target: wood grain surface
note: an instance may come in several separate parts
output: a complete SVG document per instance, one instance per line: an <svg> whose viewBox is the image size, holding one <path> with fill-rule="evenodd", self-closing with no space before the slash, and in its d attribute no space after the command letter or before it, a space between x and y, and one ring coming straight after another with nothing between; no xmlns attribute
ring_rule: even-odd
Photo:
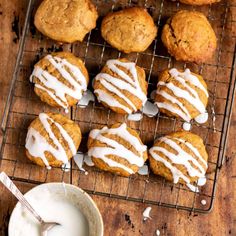
<svg viewBox="0 0 236 236"><path fill-rule="evenodd" d="M142 236L155 236L155 231L159 228L161 235L194 236L211 236L236 235L236 140L236 110L234 105L234 110L231 123L229 139L225 163L221 170L217 187L217 193L214 207L211 213L204 215L191 214L181 211L159 207L152 207L151 215L152 219L145 222L142 219L142 213L147 205L95 196L92 196L101 211L104 220L105 228L105 236ZM0 119L2 118L6 97L8 93L17 53L19 40L24 20L26 10L27 0L0 0L0 53L1 57L0 64ZM12 210L17 201L1 184L0 187L0 235L3 236L7 235L7 230L9 218ZM24 192L33 187L33 185L16 182L17 186ZM233 41L235 44L236 28L235 19L232 24L232 29L234 36ZM236 0L230 1L236 4ZM2 137L1 133L0 142Z"/></svg>

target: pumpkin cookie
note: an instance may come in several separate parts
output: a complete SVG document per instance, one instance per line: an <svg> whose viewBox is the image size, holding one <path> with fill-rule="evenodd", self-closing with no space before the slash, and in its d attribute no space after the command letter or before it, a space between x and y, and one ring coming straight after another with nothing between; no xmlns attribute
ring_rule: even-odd
<svg viewBox="0 0 236 236"><path fill-rule="evenodd" d="M124 176L128 176L137 172L139 168L143 166L147 158L147 148L142 142L137 132L132 129L127 127L125 123L121 124L114 124L111 128L105 127L101 129L95 129L90 132L88 142L88 154L92 159L96 167L97 167L103 170L118 174Z"/></svg>
<svg viewBox="0 0 236 236"><path fill-rule="evenodd" d="M59 52L48 55L39 61L34 67L30 80L35 84L34 89L35 93L39 96L41 100L52 106L62 108L66 110L71 106L75 104L81 99L83 94L87 89L89 78L87 70L84 65L82 61L71 53L67 52Z"/></svg>
<svg viewBox="0 0 236 236"><path fill-rule="evenodd" d="M96 21L98 17L98 14L94 5L88 0L59 0L44 0L39 7L36 12L34 20L34 23L36 27L40 32L48 37L57 41L62 42L71 43L77 41L83 41L86 34L96 27Z"/></svg>
<svg viewBox="0 0 236 236"><path fill-rule="evenodd" d="M47 168L54 167L59 167L63 165L68 163L71 158L75 155L81 141L81 132L79 126L69 119L59 114L49 113L41 113L29 126L27 135L26 140L26 154L29 159L38 165L42 166L46 166Z"/></svg>
<svg viewBox="0 0 236 236"><path fill-rule="evenodd" d="M220 0L178 0L182 3L183 3L191 5L203 5L210 4L218 2L220 2Z"/></svg>
<svg viewBox="0 0 236 236"><path fill-rule="evenodd" d="M196 183L200 178L204 178L208 165L207 163L208 157L203 141L200 137L192 133L184 131L180 131L160 138L156 141L154 145L149 151L149 156L150 166L153 172L158 175L162 176L168 180L176 183L188 184L190 188L191 183Z"/></svg>
<svg viewBox="0 0 236 236"><path fill-rule="evenodd" d="M209 95L207 90L207 86L201 75L193 73L188 69L184 71L179 71L174 68L165 70L160 74L158 83L157 84L157 89L155 99L155 103L158 107L162 113L164 113L169 116L179 117L188 122L193 119L200 115L205 113Z"/></svg>
<svg viewBox="0 0 236 236"><path fill-rule="evenodd" d="M140 109L145 103L147 99L147 83L145 79L145 74L144 70L136 65L136 64L125 59L108 60L102 70L95 78L93 86L94 88L94 92L98 99L98 101L115 112L125 114L130 114Z"/></svg>
<svg viewBox="0 0 236 236"><path fill-rule="evenodd" d="M109 14L103 19L101 27L102 37L110 44L115 48L126 53L135 52L142 52L146 50L155 38L157 33L157 28L152 18L145 9L136 7L132 7Z"/></svg>
<svg viewBox="0 0 236 236"><path fill-rule="evenodd" d="M195 11L191 11L183 10L178 12L168 20L163 29L161 38L164 44L167 48L169 53L173 56L178 60L200 63L205 62L210 59L213 55L216 49L217 41L215 33L207 19L202 13Z"/></svg>

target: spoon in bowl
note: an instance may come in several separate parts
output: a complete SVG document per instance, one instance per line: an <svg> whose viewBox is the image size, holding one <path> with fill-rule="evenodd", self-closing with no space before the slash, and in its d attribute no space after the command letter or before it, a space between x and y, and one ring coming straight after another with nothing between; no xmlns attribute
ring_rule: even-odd
<svg viewBox="0 0 236 236"><path fill-rule="evenodd" d="M0 175L0 180L4 185L19 201L39 222L41 227L40 232L41 232L41 236L47 236L48 231L54 227L61 224L54 222L45 222L40 216L34 209L26 199L20 191L7 175L5 172L1 172Z"/></svg>

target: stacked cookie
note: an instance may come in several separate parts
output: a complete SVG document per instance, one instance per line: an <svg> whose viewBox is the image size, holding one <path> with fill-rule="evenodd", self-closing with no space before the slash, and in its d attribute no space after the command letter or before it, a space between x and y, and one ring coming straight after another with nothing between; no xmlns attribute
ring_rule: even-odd
<svg viewBox="0 0 236 236"><path fill-rule="evenodd" d="M152 172L176 183L180 182L189 186L205 176L208 156L201 138L194 134L184 131L173 133L156 140L148 155L147 147L142 142L137 132L124 123L92 130L89 134L88 141L88 153L97 168L124 176L135 174L148 158ZM89 83L89 76L86 68L81 59L68 52L61 52L48 55L35 64L30 80L34 85L35 92L42 101L52 106L62 108L66 110L79 102L86 91ZM80 127L74 122L60 114L48 113L42 113L29 126L26 142L26 154L28 158L40 166L55 167L65 165L75 154L81 142L81 136ZM108 60L100 72L93 80L94 93L98 101L108 108L117 113L124 114L131 114L141 110L146 102L148 85L144 69L125 58ZM175 59L188 62L203 63L210 59L216 50L217 40L214 32L206 17L200 12L183 10L178 12L168 19L162 30L161 39L168 51ZM172 117L176 117L188 122L206 112L206 108L209 97L206 84L202 76L192 72L188 69L182 71L172 67L160 73L154 100L160 112ZM77 41L82 41L88 32L95 28L98 14L94 5L88 0L78 0L74 1L66 0L59 1L51 0L44 0L39 7L35 16L35 26L43 34L61 43L71 43ZM101 31L102 36L111 46L124 53L143 52L150 46L157 35L157 26L145 8L133 7L107 14L102 20ZM210 4L217 0L180 0L180 2L195 5Z"/></svg>

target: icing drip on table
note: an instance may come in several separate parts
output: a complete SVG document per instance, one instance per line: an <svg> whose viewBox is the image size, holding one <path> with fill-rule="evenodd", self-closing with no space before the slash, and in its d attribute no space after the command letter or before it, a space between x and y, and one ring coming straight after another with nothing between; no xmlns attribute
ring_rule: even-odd
<svg viewBox="0 0 236 236"><path fill-rule="evenodd" d="M139 82L135 63L131 62L123 62L119 60L107 60L106 66L113 72L117 74L120 78L112 76L106 73L99 73L95 78L95 80L100 81L101 85L107 90L122 99L123 102L121 103L117 100L115 96L110 95L109 93L101 89L97 89L93 92L97 95L99 101L103 102L112 107L116 107L121 109L130 114L137 111L135 104L122 92L127 91L133 95L137 97L137 99L141 100L142 104L145 104L147 98L145 93L143 92ZM129 71L130 75L118 67L121 67Z"/></svg>
<svg viewBox="0 0 236 236"><path fill-rule="evenodd" d="M189 69L187 69L181 73L177 69L173 68L174 69L169 70L170 75L186 89L182 89L175 85L171 82L167 82L159 81L157 87L164 86L168 88L174 95L174 96L170 94L163 90L157 89L157 94L163 97L168 101L164 102L156 102L156 105L160 108L162 108L176 114L186 121L189 122L192 118L189 112L180 99L184 99L188 102L197 110L201 113L205 113L205 106L199 96L196 90L187 84L189 83L194 86L195 86L201 90L205 93L206 97L209 97L208 93L206 89L202 84L197 76L195 76L191 73ZM178 104L178 107L173 106Z"/></svg>
<svg viewBox="0 0 236 236"><path fill-rule="evenodd" d="M153 117L157 115L158 111L159 111L157 106L154 104L148 101L146 101L146 102L142 109L141 109L143 113L149 117Z"/></svg>
<svg viewBox="0 0 236 236"><path fill-rule="evenodd" d="M144 210L143 215L143 220L146 221L147 219L151 219L150 214L150 212L152 208L150 207L148 207Z"/></svg>
<svg viewBox="0 0 236 236"><path fill-rule="evenodd" d="M65 150L60 141L55 135L49 122L49 121L56 126L64 140L65 140L68 146L71 151L72 155L76 155L76 148L72 138L70 136L64 128L58 123L46 114L45 113L41 113L40 115L39 113L39 119L52 142L53 142L53 145L49 144L45 137L40 134L37 130L32 127L29 128L26 139L26 144L25 146L28 151L33 157L37 158L41 158L44 163L49 168L49 164L47 159L44 152L48 152L52 154L56 160L62 161L65 164L69 163L68 162L68 158Z"/></svg>
<svg viewBox="0 0 236 236"><path fill-rule="evenodd" d="M149 173L148 165L144 164L143 166L139 168L138 173L140 175L148 175Z"/></svg>
<svg viewBox="0 0 236 236"><path fill-rule="evenodd" d="M86 154L84 154L84 162L86 165L92 167L90 166L94 166L94 164L91 158L91 157Z"/></svg>
<svg viewBox="0 0 236 236"><path fill-rule="evenodd" d="M202 177L198 179L197 184L198 186L202 186L206 184L206 177Z"/></svg>
<svg viewBox="0 0 236 236"><path fill-rule="evenodd" d="M80 170L84 172L85 172L87 171L83 168L84 158L84 154L82 153L77 153L77 154L73 156L73 158L76 164L79 169Z"/></svg>
<svg viewBox="0 0 236 236"><path fill-rule="evenodd" d="M132 135L127 129L127 125L124 123L119 126L120 127L114 128L103 127L101 130L95 129L90 132L89 137L93 139L101 142L107 145L107 147L91 147L88 151L88 156L95 158L98 158L102 160L111 167L115 167L120 168L133 175L134 171L130 168L109 158L109 155L114 155L129 162L131 164L139 166L137 167L141 167L144 165L143 154L148 148L140 142L139 139ZM140 155L137 155L124 146L113 139L105 137L104 134L114 135L118 136L130 144Z"/></svg>
<svg viewBox="0 0 236 236"><path fill-rule="evenodd" d="M90 90L86 90L88 91L84 92L82 99L79 101L77 105L82 108L84 108L88 105L90 101L93 102L95 101L95 98L93 94Z"/></svg>
<svg viewBox="0 0 236 236"><path fill-rule="evenodd" d="M66 60L56 56L48 55L45 58L53 65L60 74L66 81L71 86L68 86L62 82L56 77L51 74L47 71L43 69L36 65L34 69L30 78L30 82L34 82L34 76L44 85L36 84L35 83L35 87L44 91L47 92L50 97L60 106L67 110L69 106L66 96L68 95L78 100L82 99L82 94L87 88L87 82L85 77L78 67L77 67Z"/></svg>
<svg viewBox="0 0 236 236"><path fill-rule="evenodd" d="M205 204L207 203L205 199L203 199L202 201L201 199L201 204L203 205L207 205Z"/></svg>
<svg viewBox="0 0 236 236"><path fill-rule="evenodd" d="M84 164L84 163L88 166L94 166L94 164L91 158L91 157L86 154L81 153L77 153L73 158L75 162L75 163L79 169L80 170L86 173L84 174L86 175L89 173L83 168Z"/></svg>
<svg viewBox="0 0 236 236"><path fill-rule="evenodd" d="M128 116L128 120L135 121L140 121L143 117L142 113L136 113L132 114L129 114Z"/></svg>
<svg viewBox="0 0 236 236"><path fill-rule="evenodd" d="M202 124L206 122L207 122L208 118L208 114L209 113L205 112L201 114L194 119L197 123Z"/></svg>
<svg viewBox="0 0 236 236"><path fill-rule="evenodd" d="M212 110L212 123L214 132L216 132L216 116L214 106L213 106L211 110Z"/></svg>
<svg viewBox="0 0 236 236"><path fill-rule="evenodd" d="M187 131L191 130L191 123L187 122L184 122L183 124L183 128L186 132Z"/></svg>
<svg viewBox="0 0 236 236"><path fill-rule="evenodd" d="M180 138L173 138L163 137L159 139L159 140L169 147L174 150L177 155L163 147L157 146L152 147L149 151L152 157L156 160L163 163L172 173L173 181L176 185L177 182L178 184L180 177L192 191L198 191L197 187L193 186L190 182L190 179L180 170L172 164L183 165L187 171L189 176L192 177L205 178L205 169L207 169L207 163L196 148L190 143ZM193 156L185 151L177 142L185 145L194 155ZM160 153L166 157L167 159L163 158Z"/></svg>
<svg viewBox="0 0 236 236"><path fill-rule="evenodd" d="M66 163L62 165L62 170L65 172L69 172L71 168L70 162Z"/></svg>

